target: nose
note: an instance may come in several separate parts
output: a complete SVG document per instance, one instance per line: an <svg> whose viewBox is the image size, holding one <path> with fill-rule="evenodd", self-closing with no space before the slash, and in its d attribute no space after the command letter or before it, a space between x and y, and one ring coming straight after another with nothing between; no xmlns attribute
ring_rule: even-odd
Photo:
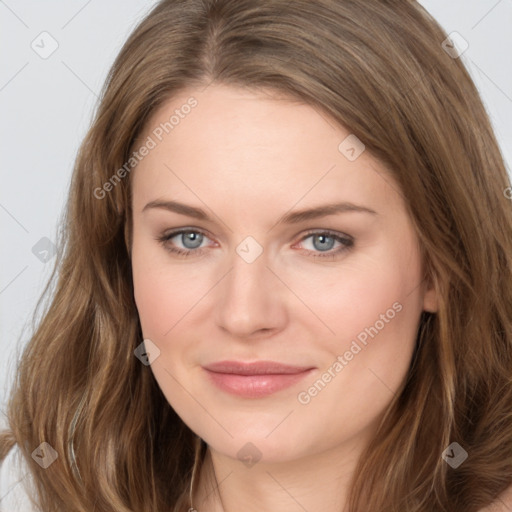
<svg viewBox="0 0 512 512"><path fill-rule="evenodd" d="M234 338L252 338L260 336L268 336L283 329L288 319L286 304L286 288L269 267L269 263L264 251L255 261L248 263L235 252L231 260L231 269L217 287L216 307L216 322L221 329L228 332Z"/></svg>

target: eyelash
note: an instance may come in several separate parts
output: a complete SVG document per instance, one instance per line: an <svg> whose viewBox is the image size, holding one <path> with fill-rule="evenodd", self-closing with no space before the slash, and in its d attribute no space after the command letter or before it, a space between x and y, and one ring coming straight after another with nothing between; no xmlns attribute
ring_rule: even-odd
<svg viewBox="0 0 512 512"><path fill-rule="evenodd" d="M351 249L354 244L354 238L346 236L341 236L335 232L328 230L324 230L322 231L311 231L305 234L303 238L299 241L302 242L313 235L326 235L343 244L340 248L325 253L315 254L314 251L308 251L313 258L334 259L342 253ZM198 233L208 238L207 234L201 230L197 229L181 229L163 235L156 238L156 240L162 244L168 251L179 256L187 257L193 253L197 255L201 255L204 249L184 249L172 247L168 244L170 240L178 235L186 233Z"/></svg>

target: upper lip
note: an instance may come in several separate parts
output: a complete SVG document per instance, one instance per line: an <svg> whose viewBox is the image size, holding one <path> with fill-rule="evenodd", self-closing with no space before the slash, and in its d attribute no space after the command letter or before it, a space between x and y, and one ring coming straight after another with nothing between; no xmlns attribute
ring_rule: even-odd
<svg viewBox="0 0 512 512"><path fill-rule="evenodd" d="M246 362L230 361L219 361L202 367L207 370L218 373L245 375L288 374L297 374L314 368L310 366L309 367L289 365L273 361L259 361L247 363Z"/></svg>

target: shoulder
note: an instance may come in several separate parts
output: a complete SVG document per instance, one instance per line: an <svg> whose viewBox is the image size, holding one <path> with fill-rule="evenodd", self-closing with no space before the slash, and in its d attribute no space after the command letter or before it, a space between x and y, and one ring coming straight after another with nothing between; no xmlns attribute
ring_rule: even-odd
<svg viewBox="0 0 512 512"><path fill-rule="evenodd" d="M479 512L508 512L512 511L512 485L510 485L493 503L486 507L480 510Z"/></svg>
<svg viewBox="0 0 512 512"><path fill-rule="evenodd" d="M0 463L0 510L7 512L38 512L30 500L26 492L26 487L30 482L30 474L22 455L16 444L8 453L6 457Z"/></svg>

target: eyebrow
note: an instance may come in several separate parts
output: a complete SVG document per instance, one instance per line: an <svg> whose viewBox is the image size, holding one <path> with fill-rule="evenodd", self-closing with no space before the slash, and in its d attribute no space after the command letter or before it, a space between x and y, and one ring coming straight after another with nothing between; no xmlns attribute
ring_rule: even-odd
<svg viewBox="0 0 512 512"><path fill-rule="evenodd" d="M307 209L291 212L286 214L280 219L279 223L290 224L295 224L309 220L331 215L348 212L353 212L366 213L374 215L379 215L376 211L367 207L349 202L341 202L322 205ZM205 221L213 222L206 212L200 208L195 207L175 201L155 200L146 204L142 212L152 209L162 209L194 218Z"/></svg>

